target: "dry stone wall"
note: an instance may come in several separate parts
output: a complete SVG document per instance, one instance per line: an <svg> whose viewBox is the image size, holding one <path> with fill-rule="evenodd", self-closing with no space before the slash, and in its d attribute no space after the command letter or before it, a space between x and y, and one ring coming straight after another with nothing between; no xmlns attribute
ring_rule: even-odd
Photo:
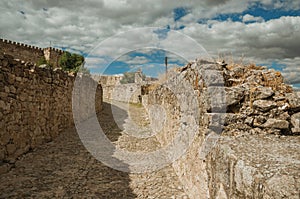
<svg viewBox="0 0 300 199"><path fill-rule="evenodd" d="M1 53L0 58L0 160L0 164L7 163L12 163L21 155L41 144L50 141L65 129L71 127L74 123L72 111L72 94L75 78L75 76L70 75L60 69L52 70L36 67L33 63L15 60L13 56ZM93 112L102 110L102 87L89 77L84 76L85 80L85 85L74 94L83 100L88 94L90 86L98 84L95 97L96 101L86 100L82 101L78 111L82 112L82 120L87 118ZM90 106L96 102L96 107Z"/></svg>
<svg viewBox="0 0 300 199"><path fill-rule="evenodd" d="M190 198L299 198L299 177L298 170L300 166L300 157L297 152L300 148L299 131L299 124L300 98L288 85L284 84L281 74L275 71L253 65L244 66L236 65L229 66L223 63L218 64L197 60L183 67L164 84L156 86L149 93L146 108L157 104L164 107L167 117L163 130L156 135L162 146L172 143L177 133L187 134L188 129L198 129L195 133L193 140L185 154L172 165ZM190 109L186 107L197 108L196 123L186 128L187 122L182 122L181 115L191 115ZM188 82L193 88L193 92L187 92L181 87L181 82ZM173 81L178 86L170 90L168 84ZM164 118L152 118L152 121L160 121ZM192 99L197 101L197 107ZM184 98L186 103L181 103Z"/></svg>

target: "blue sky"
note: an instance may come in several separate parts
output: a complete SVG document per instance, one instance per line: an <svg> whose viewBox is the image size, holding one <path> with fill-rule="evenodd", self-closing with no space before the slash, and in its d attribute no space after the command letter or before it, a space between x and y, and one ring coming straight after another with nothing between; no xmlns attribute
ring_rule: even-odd
<svg viewBox="0 0 300 199"><path fill-rule="evenodd" d="M172 32L174 30L190 38L200 45L212 58L223 57L227 59L242 60L246 63L251 62L281 71L288 82L294 85L300 85L300 56L299 52L300 42L300 2L296 0L224 0L216 1L206 0L200 1L146 0L142 1L136 0L89 0L84 2L77 0L69 1L47 0L39 1L29 0L25 1L17 0L0 2L0 9L1 37L12 40L42 47L52 46L81 54L87 58L87 65L93 73L117 74L142 68L147 75L156 76L164 70L164 56L171 56L169 68L183 65L197 57L197 53L187 59L177 55L192 50L195 45L191 43L187 45L182 38ZM132 34L131 30L145 27L157 27L156 31L144 32L140 34ZM144 47L151 50L131 48L138 43L145 43ZM165 49L166 46L170 47L173 43L179 49L176 53L169 49ZM120 38L116 35L129 31L124 38ZM110 44L102 45L106 40L110 40Z"/></svg>
<svg viewBox="0 0 300 199"><path fill-rule="evenodd" d="M168 61L167 65L169 69L175 66L183 66L189 62L172 53L161 49L147 49L142 51L136 51L130 52L124 55L115 61L114 61L105 69L104 74L108 74L110 75L117 74L121 74L125 72L131 72L139 70L137 69L142 69L143 73L148 76L157 77L160 75L165 73L165 57L168 57ZM133 60L138 57L139 59L132 63L127 60Z"/></svg>

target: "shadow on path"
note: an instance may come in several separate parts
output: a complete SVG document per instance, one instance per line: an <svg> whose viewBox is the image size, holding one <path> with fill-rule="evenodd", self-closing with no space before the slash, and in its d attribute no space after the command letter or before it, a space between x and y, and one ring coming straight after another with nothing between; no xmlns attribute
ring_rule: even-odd
<svg viewBox="0 0 300 199"><path fill-rule="evenodd" d="M0 176L0 198L91 198L137 198L130 187L130 179L128 173L118 171L106 166L92 156L83 145L74 127L62 133L54 140L37 148L32 152L25 155L15 163L15 167L8 173ZM116 124L112 116L112 109L124 117L127 117L127 113L123 110L104 102L104 110L98 114L98 120L103 130L111 141L117 141L121 131ZM113 155L113 151L106 151L105 154ZM127 166L123 163L119 162L123 167Z"/></svg>

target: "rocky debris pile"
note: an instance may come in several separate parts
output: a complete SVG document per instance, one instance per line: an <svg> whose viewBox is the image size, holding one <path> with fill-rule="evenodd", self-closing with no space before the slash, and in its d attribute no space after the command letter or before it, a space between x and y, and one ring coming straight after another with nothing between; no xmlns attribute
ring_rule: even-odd
<svg viewBox="0 0 300 199"><path fill-rule="evenodd" d="M237 65L233 66L227 66L223 68L223 73L227 104L227 113L224 122L224 129L223 133L226 135L234 135L243 133L252 134L261 134L265 133L270 134L299 135L300 131L299 123L300 119L300 96L292 90L291 86L284 83L281 73L273 70L267 70L266 68L253 65L244 66Z"/></svg>
<svg viewBox="0 0 300 199"><path fill-rule="evenodd" d="M299 157L285 159L288 154L298 150L299 132L300 99L290 86L284 83L282 75L278 72L254 65L228 65L223 62L218 63L205 61L198 59L181 68L174 70L174 74L168 72L168 80L147 87L148 105L162 105L167 115L166 123L163 130L155 135L162 146L166 146L173 141L178 130L187 137L190 128L195 131L192 144L190 144L185 154L173 163L172 165L190 198L215 198L221 183L225 196L220 198L247 198L248 196L243 190L248 190L248 193L252 193L252 198L256 198L257 194L261 195L281 197L282 193L290 193L294 195L288 188L282 187L280 194L272 188L267 191L256 187L271 187L275 183L265 184L266 180L273 180L269 175L268 169L271 165L278 168L285 168L288 163L292 171L288 171L288 179L293 179L296 170ZM260 173L263 177L258 177L248 171L246 166L235 170L236 163L245 159L249 161L244 163L253 167L256 173ZM245 174L242 179L246 181L245 185L246 189L241 190L236 186L239 176L238 172ZM182 116L192 116L196 123L182 122ZM280 185L289 184L296 185L295 181L283 180ZM245 148L245 150L231 146L227 143L235 143ZM294 147L286 150L284 148L290 144L290 139ZM276 149L282 149L282 154L278 155ZM276 165L268 159L276 158ZM254 164L256 157L259 164ZM253 183L252 179L257 180L257 184ZM252 146L258 150L250 150ZM296 135L294 136L277 136L282 135ZM246 177L251 179L249 184ZM221 143L224 139L229 141ZM192 87L192 92L188 90ZM258 153L262 149L262 154ZM265 137L264 141L260 140ZM250 145L250 149L246 150ZM162 118L155 119L162 120Z"/></svg>
<svg viewBox="0 0 300 199"><path fill-rule="evenodd" d="M218 132L225 135L250 134L269 134L296 135L300 135L300 97L299 93L293 91L292 87L284 83L284 80L280 72L260 66L252 64L246 65L228 65L222 61L218 64L201 60L196 60L177 70L176 76L186 79L194 87L194 91L198 93L199 111L200 115L204 114L205 118L200 118L199 125L204 127L209 125L211 129L219 129Z"/></svg>

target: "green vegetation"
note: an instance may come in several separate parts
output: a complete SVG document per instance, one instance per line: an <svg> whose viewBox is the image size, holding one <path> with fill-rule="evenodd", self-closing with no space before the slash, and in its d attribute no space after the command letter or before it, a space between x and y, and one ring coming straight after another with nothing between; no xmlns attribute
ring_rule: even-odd
<svg viewBox="0 0 300 199"><path fill-rule="evenodd" d="M80 55L74 53L64 52L62 56L60 57L59 64L62 69L66 71L78 73L77 72L85 73L83 74L88 74L91 72L86 68L84 66L84 57Z"/></svg>
<svg viewBox="0 0 300 199"><path fill-rule="evenodd" d="M36 62L37 66L42 67L43 66L44 68L43 64L44 66L45 64L45 68L51 69L49 68L53 68L53 65L46 60L45 57L41 57L37 62L37 64Z"/></svg>
<svg viewBox="0 0 300 199"><path fill-rule="evenodd" d="M44 64L48 64L44 56L37 61L37 66L39 66Z"/></svg>

